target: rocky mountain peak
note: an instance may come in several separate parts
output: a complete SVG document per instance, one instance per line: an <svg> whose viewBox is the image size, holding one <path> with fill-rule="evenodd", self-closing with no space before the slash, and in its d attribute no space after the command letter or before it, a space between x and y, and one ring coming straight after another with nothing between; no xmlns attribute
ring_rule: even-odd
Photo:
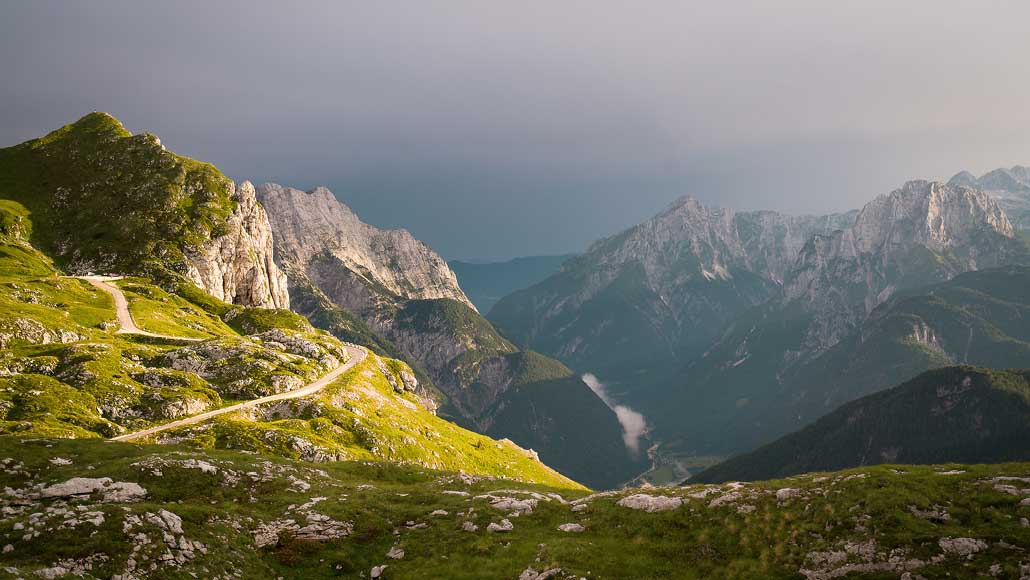
<svg viewBox="0 0 1030 580"><path fill-rule="evenodd" d="M280 261L303 271L320 256L329 254L370 285L384 288L402 299L428 299L451 298L474 308L459 286L456 277L442 258L404 229L380 229L363 222L326 187L317 187L308 192L272 183L265 183L257 186L257 196L269 215Z"/></svg>
<svg viewBox="0 0 1030 580"><path fill-rule="evenodd" d="M787 302L796 302L814 317L805 346L815 353L832 345L877 306L899 289L942 281L962 272L996 265L1017 257L1020 245L1014 238L1013 227L995 199L978 189L921 180L908 182L890 194L878 196L861 210L851 227L825 236L815 236L806 244L785 284L784 297Z"/></svg>
<svg viewBox="0 0 1030 580"><path fill-rule="evenodd" d="M978 180L973 174L968 171L963 170L953 176L948 182L949 185L959 187L966 187L975 188L979 187Z"/></svg>
<svg viewBox="0 0 1030 580"><path fill-rule="evenodd" d="M1025 180L1026 176L1026 169L1019 166L1010 169L1004 168L996 169L980 177L978 181L979 187L986 190L992 190L1014 192L1025 192L1030 191L1030 180Z"/></svg>
<svg viewBox="0 0 1030 580"><path fill-rule="evenodd" d="M843 244L853 247L855 253L873 253L893 247L906 246L919 243L937 251L968 243L975 234L984 228L988 228L1008 237L1013 237L1013 229L1004 213L995 201L982 191L935 182L917 180L907 182L899 189L876 198L861 210L853 227L844 232Z"/></svg>

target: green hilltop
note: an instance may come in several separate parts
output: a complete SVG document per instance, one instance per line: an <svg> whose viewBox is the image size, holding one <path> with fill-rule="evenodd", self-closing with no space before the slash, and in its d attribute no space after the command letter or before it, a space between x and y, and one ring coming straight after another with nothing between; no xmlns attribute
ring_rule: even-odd
<svg viewBox="0 0 1030 580"><path fill-rule="evenodd" d="M152 134L131 135L116 118L104 113L92 113L41 138L0 150L0 198L20 203L30 213L35 226L30 235L33 245L52 256L63 268L73 272L110 271L151 275L185 273L187 265L183 252L218 234L219 229L234 207L230 194L232 183L212 165L169 153Z"/></svg>

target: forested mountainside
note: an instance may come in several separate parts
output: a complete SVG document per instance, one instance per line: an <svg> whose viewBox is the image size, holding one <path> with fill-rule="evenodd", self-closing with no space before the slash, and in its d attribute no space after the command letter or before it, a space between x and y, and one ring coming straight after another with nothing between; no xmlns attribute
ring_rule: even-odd
<svg viewBox="0 0 1030 580"><path fill-rule="evenodd" d="M690 482L715 482L779 478L806 472L827 471L886 463L922 464L943 463L995 463L1030 460L1030 379L1030 371L1006 371L960 366L930 370L898 386L851 401L796 432L704 471L691 478Z"/></svg>
<svg viewBox="0 0 1030 580"><path fill-rule="evenodd" d="M770 212L738 212L707 207L685 199L650 221L598 243L543 282L503 299L490 315L515 343L539 348L583 372L595 371L619 400L644 414L656 438L679 457L718 457L747 451L799 428L849 400L898 384L929 368L958 363L1025 367L1023 333L1010 322L1021 321L1028 296L1023 292L1028 252L995 196L968 186L915 180L852 213L822 217L791 218Z"/></svg>

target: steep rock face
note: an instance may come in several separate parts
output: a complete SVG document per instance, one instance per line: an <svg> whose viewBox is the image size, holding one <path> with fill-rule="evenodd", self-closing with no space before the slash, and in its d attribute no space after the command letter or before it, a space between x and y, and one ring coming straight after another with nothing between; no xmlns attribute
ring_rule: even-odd
<svg viewBox="0 0 1030 580"><path fill-rule="evenodd" d="M284 280L272 260L271 233L263 211L255 202L253 188L244 183L237 192L234 183L212 165L169 152L154 134L131 134L116 118L104 113L92 113L45 136L0 151L0 197L24 204L36 226L31 235L32 244L52 257L66 273L104 272L149 277L176 285L185 275L216 297L248 306L288 306Z"/></svg>
<svg viewBox="0 0 1030 580"><path fill-rule="evenodd" d="M1001 287L1019 287L1008 275L984 275L984 287L953 292L949 303L936 306L941 298L902 302L914 308L906 313L893 308L891 317L883 319L885 303L951 279L964 272L1027 262L1026 246L1013 237L1013 228L994 199L978 189L916 180L889 194L873 200L859 213L852 227L829 235L816 235L806 244L785 283L783 296L743 315L728 326L721 338L703 356L688 362L677 373L680 386L654 405L655 422L680 433L702 455L744 451L805 423L854 398L889 387L892 383L946 362L996 362L988 353L1014 353L1022 338L998 341L994 338L1017 332L1003 330L1010 316L1023 323L1020 309L998 307L1001 302L1026 300L1008 289L999 302L983 300ZM689 402L689 413L673 413Z"/></svg>
<svg viewBox="0 0 1030 580"><path fill-rule="evenodd" d="M266 182L257 188L260 201L274 218L275 236L283 262L298 265L307 265L315 259L330 256L368 285L406 299L453 299L474 308L459 286L453 273L441 257L404 229L382 230L364 223L326 188L322 187L307 192Z"/></svg>
<svg viewBox="0 0 1030 580"><path fill-rule="evenodd" d="M855 213L794 217L770 211L744 212L705 206L693 198L682 198L654 218L613 237L598 241L583 255L567 262L560 273L530 288L502 299L491 312L491 318L514 340L588 370L632 364L643 368L658 358L676 357L705 347L739 312L773 298L806 240L816 233L826 233L849 225Z"/></svg>
<svg viewBox="0 0 1030 580"><path fill-rule="evenodd" d="M952 185L981 189L985 191L995 199L1008 216L1015 228L1022 231L1030 231L1030 167L1018 166L1008 168L1000 168L989 172L978 178L967 171L962 171L951 178L948 183Z"/></svg>
<svg viewBox="0 0 1030 580"><path fill-rule="evenodd" d="M258 198L267 211L275 239L276 259L287 273L298 310L342 338L374 341L371 346L390 349L425 373L447 400L440 412L467 426L536 449L543 461L578 480L601 488L625 482L644 469L646 458L632 455L623 444L618 418L579 377L558 362L533 353L521 352L503 337L472 307L448 266L435 252L403 230L380 230L364 223L324 187L307 192L265 183L257 188ZM575 408L550 403L558 401L573 401ZM352 314L361 324L346 318Z"/></svg>
<svg viewBox="0 0 1030 580"><path fill-rule="evenodd" d="M254 307L288 309L290 304L286 277L274 262L273 241L272 233L265 210L257 203L254 187L249 181L245 181L233 189L232 196L237 205L225 222L225 233L206 242L198 250L186 252L190 265L187 276L210 294L224 301Z"/></svg>
<svg viewBox="0 0 1030 580"><path fill-rule="evenodd" d="M804 247L784 286L784 301L797 303L801 309L815 316L805 344L808 349L819 350L833 345L897 290L947 280L959 273L1006 263L1019 253L1020 245L1014 239L1013 227L995 200L980 190L934 182L912 181L888 195L878 197L863 208L852 226L829 235L815 235Z"/></svg>

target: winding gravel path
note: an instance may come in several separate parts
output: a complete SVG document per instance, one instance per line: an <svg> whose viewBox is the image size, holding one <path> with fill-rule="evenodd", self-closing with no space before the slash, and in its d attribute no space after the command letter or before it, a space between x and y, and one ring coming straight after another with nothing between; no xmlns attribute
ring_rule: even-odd
<svg viewBox="0 0 1030 580"><path fill-rule="evenodd" d="M109 439L113 441L124 441L139 438L201 422L216 416L248 409L266 403L303 397L317 392L331 383L342 374L364 360L367 355L367 351L361 347L345 344L349 357L348 361L317 380L299 389L278 394L264 397L211 411L140 431L126 434Z"/></svg>
<svg viewBox="0 0 1030 580"><path fill-rule="evenodd" d="M114 301L119 328L116 333L133 334L157 338L185 341L198 342L204 339L164 335L145 331L137 326L129 311L127 299L122 291L110 282L122 279L122 277L110 276L77 276L77 278L84 280L93 286L106 292L111 295Z"/></svg>
<svg viewBox="0 0 1030 580"><path fill-rule="evenodd" d="M112 441L127 441L202 422L216 416L247 409L271 402L298 398L316 393L331 383L342 374L361 362L366 358L367 352L364 348L348 344L344 344L349 356L346 362L315 381L298 389L264 397L207 412L136 432L124 434L110 439ZM128 302L123 292L111 283L123 278L115 276L76 276L113 296L119 327L116 333L133 334L157 338L185 341L198 342L204 339L171 336L154 333L142 330L135 323L128 308Z"/></svg>

